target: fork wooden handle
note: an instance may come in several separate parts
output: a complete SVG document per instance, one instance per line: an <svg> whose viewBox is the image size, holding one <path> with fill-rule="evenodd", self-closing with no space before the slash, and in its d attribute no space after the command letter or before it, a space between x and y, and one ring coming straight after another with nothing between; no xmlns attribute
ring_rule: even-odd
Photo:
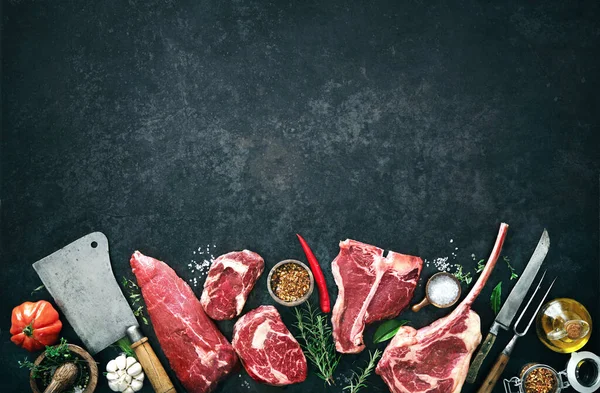
<svg viewBox="0 0 600 393"><path fill-rule="evenodd" d="M508 355L502 352L496 361L496 362L484 381L482 385L476 393L491 393L493 389L504 370L510 358Z"/></svg>
<svg viewBox="0 0 600 393"><path fill-rule="evenodd" d="M469 383L474 383L483 362L486 357L494 344L496 339L496 335L490 331L486 337L474 359L471 364L470 368L469 368L466 380Z"/></svg>

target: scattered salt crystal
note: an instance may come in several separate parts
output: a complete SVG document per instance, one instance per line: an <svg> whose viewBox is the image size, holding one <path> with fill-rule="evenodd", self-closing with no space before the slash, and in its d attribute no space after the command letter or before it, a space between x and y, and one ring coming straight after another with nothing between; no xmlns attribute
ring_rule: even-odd
<svg viewBox="0 0 600 393"><path fill-rule="evenodd" d="M459 288L455 281L452 278L445 275L441 275L432 279L429 283L427 289L427 294L430 300L434 303L440 305L447 305L453 302L457 297L459 292Z"/></svg>
<svg viewBox="0 0 600 393"><path fill-rule="evenodd" d="M450 243L453 243L453 239L450 239Z"/></svg>

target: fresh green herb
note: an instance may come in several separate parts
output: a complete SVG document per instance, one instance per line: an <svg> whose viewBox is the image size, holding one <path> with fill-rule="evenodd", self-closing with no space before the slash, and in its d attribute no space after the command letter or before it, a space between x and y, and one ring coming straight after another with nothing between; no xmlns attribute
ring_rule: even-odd
<svg viewBox="0 0 600 393"><path fill-rule="evenodd" d="M40 285L31 292L31 295L33 295L38 292L46 288L45 287L44 285Z"/></svg>
<svg viewBox="0 0 600 393"><path fill-rule="evenodd" d="M335 345L332 338L332 330L328 322L327 316L321 313L307 302L305 308L295 307L294 312L297 320L295 325L299 332L298 338L307 358L317 369L317 376L325 381L329 385L334 384L333 374L340 360L340 355L336 352Z"/></svg>
<svg viewBox="0 0 600 393"><path fill-rule="evenodd" d="M518 274L515 273L515 270L510 263L510 259L506 256L504 256L503 259L506 263L511 273L510 280L511 280L515 279L519 277Z"/></svg>
<svg viewBox="0 0 600 393"><path fill-rule="evenodd" d="M484 259L480 259L478 262L476 269L476 273L480 273L485 267L485 261Z"/></svg>
<svg viewBox="0 0 600 393"><path fill-rule="evenodd" d="M454 274L454 276L461 282L465 282L468 286L472 281L471 272L463 273L463 268L461 265L457 265L457 270Z"/></svg>
<svg viewBox="0 0 600 393"><path fill-rule="evenodd" d="M144 306L141 302L142 298L139 287L136 283L129 279L123 276L122 281L122 285L128 290L129 294L130 303L132 307L133 313L135 316L141 318L144 324L148 326L149 322L144 313Z"/></svg>
<svg viewBox="0 0 600 393"><path fill-rule="evenodd" d="M501 299L502 287L501 289L502 282L499 282L495 288L493 289L492 294L490 299L491 301L491 305L492 309L496 315L497 315L500 309L501 303Z"/></svg>
<svg viewBox="0 0 600 393"><path fill-rule="evenodd" d="M17 362L21 368L27 368L31 370L33 378L37 378L41 376L42 373L51 371L60 365L66 362L71 362L76 363L81 360L74 355L69 350L67 340L61 337L60 343L54 346L46 346L45 353L45 358L43 364L36 365L27 359Z"/></svg>
<svg viewBox="0 0 600 393"><path fill-rule="evenodd" d="M72 389L64 390L64 393L73 393L83 391L87 386L90 380L90 375L88 366L86 361L70 351L66 340L61 338L60 343L54 346L46 346L44 358L40 364L36 364L27 359L18 362L19 366L31 370L31 374L34 379L38 379L38 386L47 387L50 383L52 376L57 368L61 365L67 363L72 363L76 365L78 369L76 380Z"/></svg>
<svg viewBox="0 0 600 393"><path fill-rule="evenodd" d="M382 352L378 349L373 353L369 352L369 362L363 370L359 369L358 372L354 371L352 373L353 375L349 385L343 388L343 390L347 390L351 393L356 393L363 388L367 388L366 380L371 374L376 365L377 361L381 355Z"/></svg>
<svg viewBox="0 0 600 393"><path fill-rule="evenodd" d="M137 359L137 357L135 353L131 347L131 343L127 337L124 337L120 339L112 346L120 349L122 353L126 354L126 356L131 357L133 357Z"/></svg>
<svg viewBox="0 0 600 393"><path fill-rule="evenodd" d="M380 325L375 332L373 337L373 341L375 344L387 341L393 338L396 334L400 328L400 327L405 325L410 321L406 320L398 320L392 319L394 320L389 320Z"/></svg>

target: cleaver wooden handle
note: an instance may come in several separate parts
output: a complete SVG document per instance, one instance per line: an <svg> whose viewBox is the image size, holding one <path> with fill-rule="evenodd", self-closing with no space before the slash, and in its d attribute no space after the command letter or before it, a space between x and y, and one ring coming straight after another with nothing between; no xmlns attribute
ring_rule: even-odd
<svg viewBox="0 0 600 393"><path fill-rule="evenodd" d="M128 329L127 333L129 337L134 343L130 346L135 352L139 362L152 385L156 393L176 393L175 387L166 372L151 346L147 338L142 335L138 327L136 326Z"/></svg>

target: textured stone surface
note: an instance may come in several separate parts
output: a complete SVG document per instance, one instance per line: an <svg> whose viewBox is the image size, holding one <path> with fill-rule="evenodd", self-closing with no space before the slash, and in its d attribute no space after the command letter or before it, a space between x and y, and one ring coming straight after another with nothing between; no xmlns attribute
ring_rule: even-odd
<svg viewBox="0 0 600 393"><path fill-rule="evenodd" d="M504 2L495 6L466 1L452 6L444 2L329 2L203 1L72 1L12 0L3 3L2 53L1 228L0 391L27 391L27 373L16 365L26 353L9 342L10 310L27 299L51 298L46 292L30 294L40 283L30 264L88 232L101 230L109 237L114 275L132 277L127 260L135 249L170 263L185 280L200 277L188 267L196 249L210 245L214 255L247 248L261 254L268 268L284 258L304 259L294 235L299 231L315 249L335 295L329 264L338 251L337 242L348 237L429 260L445 256L471 270L490 251L500 220L511 224L504 253L521 272L545 226L553 241L546 263L550 276L560 276L551 297L572 296L588 307L598 322L598 191L600 10L598 2ZM561 369L567 357L549 352L532 333L520 341L504 376L513 376L526 361L541 361ZM506 295L510 286L507 266L501 264L473 308L482 316L482 331L487 331L493 318L488 301L493 286L502 279ZM219 392L275 392L281 389L256 385L243 371L221 385ZM354 362L364 363L365 354L344 357L333 392L340 392ZM248 299L246 310L268 302L265 273ZM447 313L430 308L417 314L403 313L417 328ZM304 384L287 388L286 392L322 391L322 383L312 374ZM424 280L438 269L426 265L415 297L422 297ZM485 369L510 338L503 331ZM379 376L369 379L374 391L387 391ZM97 357L102 367L117 351L108 349ZM293 314L278 307L290 328ZM219 324L229 338L234 322ZM76 334L66 326L65 337L77 343ZM598 350L597 333L587 348ZM150 325L143 328L156 345ZM377 326L366 329L367 343ZM96 392L109 392L103 380ZM201 295L201 279L194 291Z"/></svg>

